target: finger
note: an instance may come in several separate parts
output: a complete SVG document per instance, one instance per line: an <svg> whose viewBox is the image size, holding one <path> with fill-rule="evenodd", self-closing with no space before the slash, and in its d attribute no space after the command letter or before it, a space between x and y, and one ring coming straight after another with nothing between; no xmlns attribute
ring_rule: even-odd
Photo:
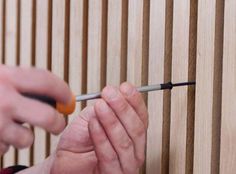
<svg viewBox="0 0 236 174"><path fill-rule="evenodd" d="M130 173L134 172L137 168L138 165L135 156L134 149L134 145L123 126L115 114L109 107L106 103L106 102L102 100L98 100L95 105L95 110L98 118L104 128L105 131L111 143L118 155L120 161L121 167L125 173Z"/></svg>
<svg viewBox="0 0 236 174"><path fill-rule="evenodd" d="M14 111L13 118L17 121L24 123L27 123L31 125L40 127L51 133L56 134L58 134L64 130L65 126L65 121L64 117L57 112L54 108L48 105L32 99L29 99L20 95L17 95L15 103L16 107Z"/></svg>
<svg viewBox="0 0 236 174"><path fill-rule="evenodd" d="M146 128L148 127L148 113L146 105L140 92L137 91L136 87L126 82L120 86L120 90L122 93L126 98L126 99L129 103L134 109L136 111L140 118L143 122Z"/></svg>
<svg viewBox="0 0 236 174"><path fill-rule="evenodd" d="M0 143L0 156L6 153L9 149L9 145L5 144L7 143L1 142Z"/></svg>
<svg viewBox="0 0 236 174"><path fill-rule="evenodd" d="M100 172L104 174L112 174L110 173L118 174L122 174L122 170L121 170L119 161L117 155L109 141L102 127L96 118L94 118L90 120L89 125L89 129L90 135L94 144L96 155L98 159Z"/></svg>
<svg viewBox="0 0 236 174"><path fill-rule="evenodd" d="M112 109L123 125L129 136L132 140L134 144L135 152L136 157L139 164L142 164L144 160L145 154L146 131L145 127L143 123L138 115L132 107L126 100L123 96L118 89L114 88L115 87L107 86L102 92L102 96L106 101Z"/></svg>
<svg viewBox="0 0 236 174"><path fill-rule="evenodd" d="M71 92L67 84L62 80L55 75L47 71L39 69L31 68L19 68L3 66L0 66L0 81L6 81L16 88L18 92L25 93L30 93L49 96L53 98L57 101L61 103L68 103L72 100L71 96Z"/></svg>
<svg viewBox="0 0 236 174"><path fill-rule="evenodd" d="M2 141L6 144L12 145L16 148L18 148L20 149L28 147L32 145L34 139L32 131L30 129L15 123L12 123L8 125L6 129L5 129L3 134L7 135L2 137Z"/></svg>

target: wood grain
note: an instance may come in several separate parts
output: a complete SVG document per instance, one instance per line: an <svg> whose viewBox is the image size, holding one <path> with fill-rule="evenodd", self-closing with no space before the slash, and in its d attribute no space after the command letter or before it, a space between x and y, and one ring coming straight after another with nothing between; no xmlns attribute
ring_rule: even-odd
<svg viewBox="0 0 236 174"><path fill-rule="evenodd" d="M65 17L66 1L64 0L56 0L58 1L53 1L52 23L52 58L51 62L52 66L51 68L52 72L62 79L64 79L65 75L65 51L65 44ZM51 153L56 149L59 138L60 137L52 135L50 141L50 146L51 150L50 151Z"/></svg>
<svg viewBox="0 0 236 174"><path fill-rule="evenodd" d="M164 74L165 42L165 22L166 8L166 4L164 0L152 0L150 6L151 7L150 12L150 22L149 57L149 84L158 84L164 82ZM162 144L163 136L163 109L164 105L163 100L163 91L149 93L148 98L149 122L148 134L147 139L147 151L146 170L146 174L151 174L155 173L160 174L162 173L162 156L163 148Z"/></svg>
<svg viewBox="0 0 236 174"><path fill-rule="evenodd" d="M20 27L19 25L20 32L19 30L20 37L19 35L20 41L19 40L20 44L20 58L19 62L20 66L25 67L30 67L32 64L32 20L33 22L32 16L33 18L32 12L33 8L33 4L32 0L21 0L20 7ZM30 148L25 149L19 150L18 151L18 157L17 162L22 165L29 166L30 164ZM30 126L28 125L24 125L28 128L30 128Z"/></svg>
<svg viewBox="0 0 236 174"><path fill-rule="evenodd" d="M216 1L214 0L209 1L199 0L198 3L198 28L197 35L198 33L197 44L197 59L196 82L196 101L195 124L195 128L194 151L194 174L202 173L203 174L207 174L211 173L211 167L212 161L211 157L212 153L212 141L213 131L212 127L213 121L213 98L214 92L213 88L214 80L214 63L215 55L214 51L215 43L215 33Z"/></svg>
<svg viewBox="0 0 236 174"><path fill-rule="evenodd" d="M122 31L124 30L123 26L126 21L125 22L124 16L128 17L127 16L127 10L126 12L127 5L125 1L115 0L113 1L108 1L108 30L107 35L108 33L107 40L107 84L119 86L121 82L125 80L124 73L122 72L126 71L126 62L127 57L123 54L122 53L126 51L124 47L125 43L124 43L127 38L124 32L128 32L126 31Z"/></svg>
<svg viewBox="0 0 236 174"><path fill-rule="evenodd" d="M221 151L220 170L220 174L230 174L236 172L236 165L235 167L236 159L236 154L235 141L236 139L235 134L236 128L235 124L236 102L235 104L236 87L235 89L236 83L235 78L236 61L235 57L236 57L235 43L236 33L236 1L232 0L228 0L230 1L225 1L225 11L224 34L224 45L223 68L223 79L222 110L222 115L221 138Z"/></svg>
<svg viewBox="0 0 236 174"><path fill-rule="evenodd" d="M89 3L88 24L88 57L87 62L88 60L87 75L87 91L88 93L101 91L100 90L105 84L104 77L106 77L105 73L104 72L105 64L105 59L106 59L103 54L103 48L102 44L104 44L104 38L103 34L104 26L104 12L105 14L104 3L105 1L90 0ZM91 104L95 101L91 101L87 104Z"/></svg>
<svg viewBox="0 0 236 174"><path fill-rule="evenodd" d="M84 39L84 25L83 27L84 21L84 11L88 10L83 8L85 7L84 3L85 4L84 0L71 0L71 7L70 14L71 18L70 23L70 50L69 71L69 83L71 88L75 95L78 94L82 94L83 82L83 74L84 76L83 68L84 64L83 64L85 59L83 51L84 45L83 47ZM72 121L75 116L78 116L81 110L81 103L77 103L76 107L76 111L72 114L74 115L69 117L69 120Z"/></svg>
<svg viewBox="0 0 236 174"><path fill-rule="evenodd" d="M179 88L173 88L171 96L171 115L170 138L170 158L169 156L170 161L169 172L172 174L180 174L185 173L186 158L187 122L187 96L188 94L187 87L181 87ZM188 73L189 51L189 25L190 17L189 19L190 13L190 1L186 0L179 1L174 1L173 24L173 40L172 63L172 82L174 83L188 81Z"/></svg>
<svg viewBox="0 0 236 174"><path fill-rule="evenodd" d="M36 1L36 36L35 40L36 44L35 53L35 67L47 70L48 66L48 58L49 60L48 54L49 50L48 39L48 32L49 8L49 4L48 0L39 0L41 1ZM33 160L33 164L37 164L43 161L46 157L46 153L47 151L46 147L47 141L46 137L46 132L40 128L34 128L35 139L34 143Z"/></svg>
<svg viewBox="0 0 236 174"><path fill-rule="evenodd" d="M142 46L143 26L143 0L130 0L129 3L128 12L129 10L128 19L128 42L127 71L127 81L128 81L133 84L139 86L142 84L142 56L143 51L142 53L143 44Z"/></svg>
<svg viewBox="0 0 236 174"><path fill-rule="evenodd" d="M18 5L17 0L10 0L6 1L6 22L5 45L5 64L11 66L15 66L17 63L17 51L18 53L17 46L17 21ZM4 155L3 162L3 167L14 165L16 161L15 154L16 156L15 149L12 147L10 147L9 151Z"/></svg>

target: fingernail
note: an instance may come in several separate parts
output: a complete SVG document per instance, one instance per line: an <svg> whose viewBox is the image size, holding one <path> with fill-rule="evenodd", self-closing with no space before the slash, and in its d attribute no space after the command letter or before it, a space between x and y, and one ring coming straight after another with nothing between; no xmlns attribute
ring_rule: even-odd
<svg viewBox="0 0 236 174"><path fill-rule="evenodd" d="M131 96L136 90L136 88L132 87L132 86L126 83L124 83L121 87L121 91L127 96Z"/></svg>
<svg viewBox="0 0 236 174"><path fill-rule="evenodd" d="M108 88L107 86L104 90L104 93L103 93L106 98L110 100L115 98L116 97L118 93L116 89L113 87L108 86Z"/></svg>

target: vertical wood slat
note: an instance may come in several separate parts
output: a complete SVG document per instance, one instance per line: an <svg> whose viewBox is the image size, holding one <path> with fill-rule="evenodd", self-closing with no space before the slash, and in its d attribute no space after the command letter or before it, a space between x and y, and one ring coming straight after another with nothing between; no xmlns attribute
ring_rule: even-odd
<svg viewBox="0 0 236 174"><path fill-rule="evenodd" d="M17 23L18 1L16 0L9 0L7 1L6 2L6 22L5 49L5 63L6 65L15 66L17 63ZM10 147L9 151L4 155L3 162L3 167L7 167L15 164L16 159L15 158L15 149L12 147Z"/></svg>
<svg viewBox="0 0 236 174"><path fill-rule="evenodd" d="M172 89L171 100L171 115L170 138L170 164L169 169L171 174L181 174L185 173L186 158L187 122L187 87L183 87L179 88ZM190 0L182 0L180 1L174 1L173 35L172 68L172 82L175 83L179 82L188 81L188 75L189 41L189 32Z"/></svg>
<svg viewBox="0 0 236 174"><path fill-rule="evenodd" d="M122 71L125 71L125 57L122 57L122 37L124 37L122 32L123 19L122 19L125 6L123 6L124 1L120 0L116 0L114 1L108 1L108 22L107 53L107 84L113 85L117 85L117 86L124 80L122 76Z"/></svg>
<svg viewBox="0 0 236 174"><path fill-rule="evenodd" d="M66 1L64 0L56 0L58 1L53 1L52 23L52 66L51 68L53 73L55 74L62 79L64 79L65 75L65 61L64 57L65 53L64 51L65 45L65 13ZM59 138L58 136L51 135L50 144L50 151L51 153L56 149Z"/></svg>
<svg viewBox="0 0 236 174"><path fill-rule="evenodd" d="M30 67L32 63L32 10L33 4L32 0L21 0L20 9L20 33L19 31L20 37L19 35L20 41L20 58L19 63L20 61L20 66ZM22 165L29 166L30 164L30 148L25 149L19 150L18 151L18 157L17 162ZM28 129L29 128L31 127L27 125Z"/></svg>
<svg viewBox="0 0 236 174"><path fill-rule="evenodd" d="M219 33L215 33L215 27L219 27L219 25L216 25L216 9L218 1L217 0L205 1L199 0L198 5L198 28L197 35L198 33L197 44L197 56L196 85L196 97L195 120L195 128L194 151L194 166L193 170L194 174L203 173L201 174L217 173L216 165L214 165L215 161L213 161L214 157L213 158L214 153L220 153L218 152L214 152L214 147L217 142L214 142L214 136L218 136L215 133L214 126L215 116L217 116L214 110L217 109L214 105L215 101L213 100L220 100L214 97L220 91L215 91L214 86L214 78L220 78L218 77L214 77L215 69L219 71L219 69L215 66L218 64L215 58L216 45L216 38Z"/></svg>
<svg viewBox="0 0 236 174"><path fill-rule="evenodd" d="M41 1L36 1L36 39L35 59L35 65L37 68L46 69L48 68L48 53L49 49L48 40L48 28L49 12L48 14L49 8L49 4L48 0L39 0ZM34 142L33 161L34 164L37 164L43 161L46 157L46 142L46 132L40 128L34 128L35 140Z"/></svg>
<svg viewBox="0 0 236 174"><path fill-rule="evenodd" d="M143 23L143 0L131 0L129 1L128 12L129 10L128 19L128 50L127 55L128 53L127 60L127 81L136 85L139 86L142 84L142 49Z"/></svg>
<svg viewBox="0 0 236 174"><path fill-rule="evenodd" d="M83 54L84 34L84 25L83 27L84 21L84 11L88 9L84 9L85 5L83 4L87 3L83 0L71 0L71 9L70 14L71 18L70 23L70 37L71 35L70 42L70 50L69 71L69 83L72 90L75 94L81 94L82 92L83 78L83 66L82 68L84 62L83 60L85 59ZM70 116L69 119L71 122L75 116L79 115L79 113L81 109L81 103L77 103L76 107L76 111L73 114L73 116Z"/></svg>
<svg viewBox="0 0 236 174"><path fill-rule="evenodd" d="M150 40L149 47L149 84L156 84L164 82L164 68L165 46L165 23L166 5L165 0L152 0L150 5L151 9L150 10L150 37L149 42ZM153 92L148 95L149 124L148 134L147 141L147 148L146 173L149 174L157 173L160 174L162 173L162 159L163 145L162 147L163 133L163 92L157 91L159 92Z"/></svg>
<svg viewBox="0 0 236 174"><path fill-rule="evenodd" d="M103 6L105 1L101 0L100 1L94 0L90 0L89 2L88 23L88 60L87 75L88 73L87 80L87 92L95 92L100 91L103 85L102 78L104 75L102 72L104 60L104 57L102 57L102 45L101 47L102 41L102 34L103 26L102 22L103 14ZM90 104L94 101L91 101L87 103Z"/></svg>
<svg viewBox="0 0 236 174"><path fill-rule="evenodd" d="M220 170L220 174L230 174L236 172L236 165L235 167L236 159L236 153L235 142L236 138L235 135L236 129L235 124L236 102L235 104L236 93L235 89L236 85L235 77L236 71L236 58L235 60L236 54L235 46L236 36L236 1L232 0L228 0L230 1L225 1L225 12L224 35L224 45L223 68L223 78L222 111L222 116L221 139L221 151Z"/></svg>

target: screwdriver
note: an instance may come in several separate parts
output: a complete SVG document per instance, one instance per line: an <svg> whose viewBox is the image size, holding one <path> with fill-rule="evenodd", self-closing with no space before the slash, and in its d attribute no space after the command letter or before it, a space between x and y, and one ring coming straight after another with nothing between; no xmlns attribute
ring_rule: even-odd
<svg viewBox="0 0 236 174"><path fill-rule="evenodd" d="M101 92L96 92L98 93L94 93L79 95L78 96L72 95L72 99L70 103L68 104L63 104L56 102L56 100L50 97L46 96L39 95L35 94L23 93L22 95L29 98L37 100L50 105L51 106L57 109L57 111L65 115L68 115L73 113L75 109L76 103L77 102L78 102L95 99L100 98L101 98ZM161 90L170 89L170 91L173 87L188 86L197 84L194 82L189 82L177 83L168 82L168 83L159 84L146 86L138 87L137 90L138 91L142 93L147 92Z"/></svg>

